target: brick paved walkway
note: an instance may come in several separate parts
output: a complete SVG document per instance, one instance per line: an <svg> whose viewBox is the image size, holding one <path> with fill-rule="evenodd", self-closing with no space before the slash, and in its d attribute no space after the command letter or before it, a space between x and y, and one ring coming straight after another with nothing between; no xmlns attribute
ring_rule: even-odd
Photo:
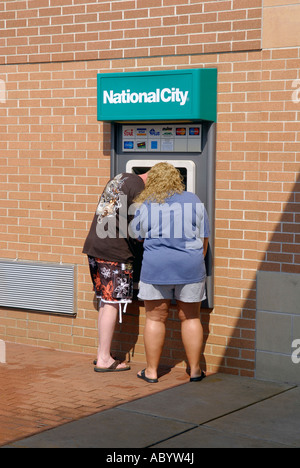
<svg viewBox="0 0 300 468"><path fill-rule="evenodd" d="M93 361L95 356L65 352L10 343L6 343L6 364L0 363L0 447L5 444L57 426L113 407L188 382L188 376L183 368L174 368L160 377L159 384L148 384L136 377L136 373L144 367L142 363L131 363L131 371L116 373L96 374L93 369Z"/></svg>

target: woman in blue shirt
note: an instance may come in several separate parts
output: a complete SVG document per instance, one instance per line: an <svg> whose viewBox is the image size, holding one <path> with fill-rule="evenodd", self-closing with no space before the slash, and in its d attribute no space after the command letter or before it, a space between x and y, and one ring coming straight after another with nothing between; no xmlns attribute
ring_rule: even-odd
<svg viewBox="0 0 300 468"><path fill-rule="evenodd" d="M208 245L209 229L208 217L203 204L195 194L186 191L179 171L172 164L161 162L152 167L148 174L145 189L135 200L138 205L131 228L134 236L144 241L144 249L140 281L139 299L144 300L146 312L146 321L144 333L144 339L147 364L147 368L138 373L138 377L148 382L153 383L157 382L157 371L164 343L167 317L171 300L176 299L179 317L181 321L181 328L182 340L190 367L190 381L200 381L206 376L200 367L200 358L203 342L203 331L200 319L200 309L201 301L205 299L205 288L206 272L204 260Z"/></svg>

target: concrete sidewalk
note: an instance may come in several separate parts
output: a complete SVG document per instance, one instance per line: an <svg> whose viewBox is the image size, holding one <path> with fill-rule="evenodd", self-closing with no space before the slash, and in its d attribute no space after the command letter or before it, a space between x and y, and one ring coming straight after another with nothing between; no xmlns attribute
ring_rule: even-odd
<svg viewBox="0 0 300 468"><path fill-rule="evenodd" d="M113 389L118 394L127 394L134 387L134 393L110 407L94 408L93 414L74 418L71 422L65 423L60 422L56 427L46 427L36 434L6 443L1 446L8 448L120 448L135 449L150 448L154 449L205 448L300 448L300 388L294 385L259 381L252 379L223 374L210 375L200 383L189 383L183 368L162 376L159 384L147 384L136 377L135 371L142 366L138 365L134 372L121 373L117 377L127 374L127 391L124 392L124 381L118 383L116 376L105 376L108 394ZM64 388L63 393L67 393L69 388ZM56 385L62 384L58 378ZM139 387L144 393L136 391ZM90 372L92 379L96 377ZM65 356L69 353L59 353Z"/></svg>

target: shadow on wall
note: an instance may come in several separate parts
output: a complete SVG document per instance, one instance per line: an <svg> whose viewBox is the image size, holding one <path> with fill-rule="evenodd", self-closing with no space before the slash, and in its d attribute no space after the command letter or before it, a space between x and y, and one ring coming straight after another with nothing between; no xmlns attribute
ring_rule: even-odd
<svg viewBox="0 0 300 468"><path fill-rule="evenodd" d="M213 318L213 311L206 309L202 309L202 322L204 330L204 344L201 364L204 370L210 370L246 376L262 378L266 377L267 380L277 380L282 368L278 359L278 351L273 349L273 374L264 374L260 369L259 376L256 370L256 355L261 351L256 349L256 333L267 336L271 329L265 330L257 330L256 279L249 289L248 295L243 304L240 315L233 330L227 340L227 345L221 356L214 356L213 352L214 344L218 347L218 341L211 333ZM262 261L256 270L281 274L300 274L300 257L299 253L300 235L300 176L299 176L279 221L273 233ZM116 330L113 345L113 350L118 356L136 361L145 361L142 336L145 319L143 303L135 300L130 306L123 323ZM162 369L166 369L182 363L187 366L186 356L181 341L180 324L175 306L170 308L165 344L161 362ZM299 330L299 340L300 338L300 305L299 310L294 312L292 323L294 330ZM266 355L267 350L263 350L259 355L264 357L266 367L270 361L270 356ZM291 361L291 349L285 355ZM273 316L269 314L271 321L268 327L272 327ZM259 360L259 366L264 368L264 361ZM275 337L275 342L280 343ZM286 359L281 361L286 363Z"/></svg>
<svg viewBox="0 0 300 468"><path fill-rule="evenodd" d="M292 361L292 353L293 333L298 333L300 339L300 289L296 287L292 288L279 287L285 282L299 284L300 272L300 257L299 253L300 243L300 174L282 213L281 218L271 236L262 261L258 264L256 280L252 284L233 333L228 342L225 353L220 363L219 371L224 372L228 371L247 376L254 376L259 379L300 383L300 365L296 366ZM281 293L281 300L274 303L274 296Z"/></svg>

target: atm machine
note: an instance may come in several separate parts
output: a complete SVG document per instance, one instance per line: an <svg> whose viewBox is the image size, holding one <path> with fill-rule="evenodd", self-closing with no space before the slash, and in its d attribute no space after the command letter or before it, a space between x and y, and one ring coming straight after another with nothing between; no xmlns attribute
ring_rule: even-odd
<svg viewBox="0 0 300 468"><path fill-rule="evenodd" d="M139 174L146 172L157 162L167 161L179 169L185 183L186 190L196 193L205 206L209 217L211 234L206 258L207 280L207 300L202 304L202 308L214 308L214 270L213 266L214 250L215 187L216 139L217 104L217 69L192 69L190 70L173 70L153 72L98 74L98 120L111 122L111 177L123 172L133 172Z"/></svg>

